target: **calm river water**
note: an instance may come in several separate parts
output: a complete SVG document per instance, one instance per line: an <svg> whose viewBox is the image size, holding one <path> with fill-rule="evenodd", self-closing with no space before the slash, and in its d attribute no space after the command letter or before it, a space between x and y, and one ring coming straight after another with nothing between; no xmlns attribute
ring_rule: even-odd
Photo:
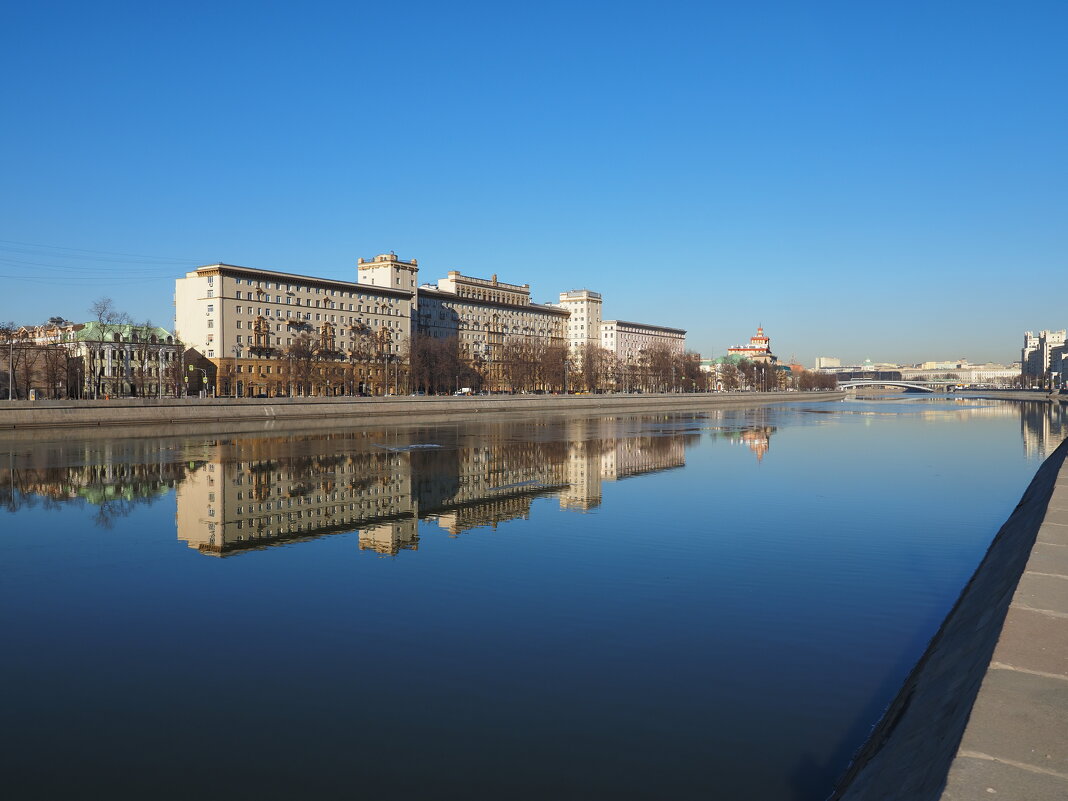
<svg viewBox="0 0 1068 801"><path fill-rule="evenodd" d="M1068 432L1065 413L1053 405L900 399L787 405L689 414L489 419L477 423L206 436L47 435L0 442L0 517L4 796L11 799L149 798L610 799L822 799L923 649L1043 459Z"/></svg>

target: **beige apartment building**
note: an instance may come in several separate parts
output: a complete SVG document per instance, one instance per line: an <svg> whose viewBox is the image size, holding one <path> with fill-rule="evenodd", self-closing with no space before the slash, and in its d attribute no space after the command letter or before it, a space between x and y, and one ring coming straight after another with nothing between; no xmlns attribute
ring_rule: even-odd
<svg viewBox="0 0 1068 801"><path fill-rule="evenodd" d="M532 303L529 284L518 285L500 282L495 274L488 280L466 276L457 271L450 271L445 279L419 287L417 329L420 334L434 338L457 338L461 357L482 369L492 390L503 385L502 366L506 356L504 349L508 341L525 343L533 353L548 347L565 345L567 338L568 311L553 306Z"/></svg>
<svg viewBox="0 0 1068 801"><path fill-rule="evenodd" d="M665 348L673 355L683 355L685 348L685 330L660 326L617 320L608 320L602 322L602 346L626 364L635 364L639 362L643 353L658 347Z"/></svg>
<svg viewBox="0 0 1068 801"><path fill-rule="evenodd" d="M176 335L185 346L196 349L214 367L211 382L216 396L339 395L409 392L406 371L413 335L457 340L460 357L479 373L488 389L510 389L506 367L518 357L536 359L552 347L567 347L573 359L583 345L600 345L624 362L638 364L644 351L661 344L674 354L683 354L685 330L619 321L602 321L602 295L585 288L560 294L560 304L533 304L529 285L468 276L453 270L434 284L419 284L417 259L406 261L392 253L357 259L355 283L218 263L200 267L175 281Z"/></svg>
<svg viewBox="0 0 1068 801"><path fill-rule="evenodd" d="M399 286L405 279L414 283L417 262L404 262L391 255L358 262L358 283L221 264L200 267L175 282L176 333L186 347L193 347L216 366L215 395L291 395L397 391L410 338L414 285Z"/></svg>
<svg viewBox="0 0 1068 801"><path fill-rule="evenodd" d="M559 296L559 307L569 312L567 327L569 354L573 359L578 356L583 346L594 346L603 347L602 336L602 297L600 293L584 289L563 292Z"/></svg>

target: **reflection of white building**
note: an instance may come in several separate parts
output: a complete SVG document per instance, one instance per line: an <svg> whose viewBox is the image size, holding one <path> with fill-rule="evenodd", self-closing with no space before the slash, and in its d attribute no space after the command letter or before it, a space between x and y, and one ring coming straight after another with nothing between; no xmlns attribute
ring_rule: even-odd
<svg viewBox="0 0 1068 801"><path fill-rule="evenodd" d="M582 431L566 431L572 439L540 442L518 442L509 424L483 427L478 443L454 448L418 449L396 442L395 433L370 431L327 434L300 439L236 440L214 445L206 460L187 469L186 480L177 488L178 538L204 553L218 555L334 533L357 531L359 548L389 555L418 548L418 519L431 519L451 534L528 516L533 499L557 494L562 508L591 509L600 502L602 481L684 464L683 436L623 436L617 419L607 418Z"/></svg>
<svg viewBox="0 0 1068 801"><path fill-rule="evenodd" d="M1051 403L1019 403L1021 418L1021 432L1026 456L1031 459L1042 460L1047 459L1068 435L1068 405Z"/></svg>

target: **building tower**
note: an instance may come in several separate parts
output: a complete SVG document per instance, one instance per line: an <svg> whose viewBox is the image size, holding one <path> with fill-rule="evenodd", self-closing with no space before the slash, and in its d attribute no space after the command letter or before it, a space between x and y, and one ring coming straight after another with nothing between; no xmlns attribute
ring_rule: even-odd
<svg viewBox="0 0 1068 801"><path fill-rule="evenodd" d="M569 353L573 358L579 354L581 346L586 344L602 346L601 326L602 322L602 297L600 293L584 289L579 289L559 294L560 306L570 312L568 323L568 335Z"/></svg>
<svg viewBox="0 0 1068 801"><path fill-rule="evenodd" d="M357 258L357 268L358 272L357 283L416 292L418 285L418 262L414 258L409 261L404 261L398 258L392 250L389 254L378 255L368 260Z"/></svg>

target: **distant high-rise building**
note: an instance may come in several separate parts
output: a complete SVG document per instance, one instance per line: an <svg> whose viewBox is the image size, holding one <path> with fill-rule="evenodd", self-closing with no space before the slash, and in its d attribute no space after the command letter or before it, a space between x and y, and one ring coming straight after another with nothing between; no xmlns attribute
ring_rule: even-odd
<svg viewBox="0 0 1068 801"><path fill-rule="evenodd" d="M1068 330L1063 329L1058 331L1041 330L1036 336L1032 331L1025 332L1024 343L1021 353L1021 368L1023 377L1040 378L1058 372L1058 380L1063 381L1064 377L1062 373L1064 357L1068 350Z"/></svg>
<svg viewBox="0 0 1068 801"><path fill-rule="evenodd" d="M832 368L841 367L841 358L820 356L816 358L816 369Z"/></svg>

